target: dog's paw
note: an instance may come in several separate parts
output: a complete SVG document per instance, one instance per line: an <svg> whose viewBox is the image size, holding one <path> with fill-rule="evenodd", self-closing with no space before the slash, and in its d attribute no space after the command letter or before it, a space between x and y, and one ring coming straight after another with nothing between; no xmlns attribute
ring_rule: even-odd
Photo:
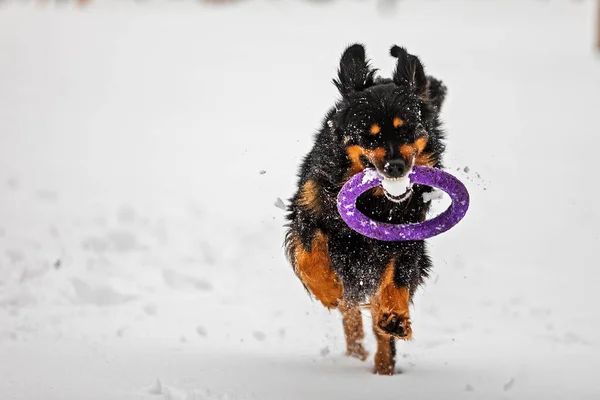
<svg viewBox="0 0 600 400"><path fill-rule="evenodd" d="M377 327L384 333L395 337L399 339L406 340L412 339L412 332L411 323L408 313L402 315L398 314L391 312L393 313L383 313L379 319L377 323Z"/></svg>
<svg viewBox="0 0 600 400"><path fill-rule="evenodd" d="M346 354L347 356L356 358L362 361L366 360L369 354L364 348L361 343L357 343L347 348Z"/></svg>
<svg viewBox="0 0 600 400"><path fill-rule="evenodd" d="M373 374L380 375L386 375L390 376L394 375L394 365L392 364L378 364L376 363L373 370Z"/></svg>

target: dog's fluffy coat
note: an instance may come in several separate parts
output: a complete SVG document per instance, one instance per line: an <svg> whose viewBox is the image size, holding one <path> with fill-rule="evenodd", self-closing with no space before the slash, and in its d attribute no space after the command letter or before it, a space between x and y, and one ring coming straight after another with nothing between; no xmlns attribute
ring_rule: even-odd
<svg viewBox="0 0 600 400"><path fill-rule="evenodd" d="M378 339L378 349L375 358L375 373L392 374L394 369L394 338L410 339L412 335L408 307L414 293L428 275L431 265L424 241L384 242L365 237L351 230L337 213L336 197L343 184L353 175L365 168L374 167L385 177L396 178L406 175L415 164L441 168L444 136L440 126L439 113L446 94L446 87L435 78L426 75L419 59L398 46L392 46L390 54L398 60L391 79L378 77L366 58L364 46L356 44L347 48L342 55L337 78L333 80L342 97L328 112L316 136L314 146L303 161L299 173L298 190L290 202L285 247L294 270L308 291L329 308L339 308L344 317L344 324L349 354L363 359L367 356L360 342L363 336L359 305L369 304L372 308L374 329ZM425 219L429 206L421 196L432 188L415 185L409 199L396 203L380 188L373 189L359 196L357 208L371 219L393 223L416 223Z"/></svg>

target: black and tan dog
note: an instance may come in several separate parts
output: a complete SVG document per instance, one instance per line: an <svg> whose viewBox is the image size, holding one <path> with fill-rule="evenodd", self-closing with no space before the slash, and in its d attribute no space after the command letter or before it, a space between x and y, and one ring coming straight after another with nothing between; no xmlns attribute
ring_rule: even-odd
<svg viewBox="0 0 600 400"><path fill-rule="evenodd" d="M364 46L356 44L347 48L341 58L338 76L334 81L342 97L327 114L316 137L314 146L301 165L297 192L291 200L287 217L289 221L285 244L288 256L296 274L310 293L329 309L338 308L342 313L348 355L364 360L368 356L361 342L364 336L360 307L367 303L371 308L374 331L378 342L374 372L380 374L393 374L395 361L395 339L411 339L412 333L409 310L413 295L428 275L431 265L424 241L384 242L365 237L349 229L336 210L336 197L343 184L353 175L368 167L375 168L387 179L399 179L409 173L413 165L425 165L440 168L444 144L439 118L439 113L447 88L439 81L426 75L419 59L397 46L391 47L391 55L398 59L391 79L378 77L366 58ZM419 222L425 219L429 204L421 196L432 189L416 185L402 196L393 196L381 188L372 189L360 196L356 204L359 210L372 219L398 224Z"/></svg>

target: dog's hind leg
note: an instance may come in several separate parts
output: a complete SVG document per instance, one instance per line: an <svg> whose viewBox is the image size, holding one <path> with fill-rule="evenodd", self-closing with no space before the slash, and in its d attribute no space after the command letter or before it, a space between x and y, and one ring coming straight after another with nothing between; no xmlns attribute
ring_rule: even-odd
<svg viewBox="0 0 600 400"><path fill-rule="evenodd" d="M350 304L345 301L341 301L339 307L339 308L343 318L343 324L346 341L347 350L346 355L357 358L363 361L368 357L368 352L363 348L362 341L364 337L364 332L362 320L362 317L359 306L355 304Z"/></svg>

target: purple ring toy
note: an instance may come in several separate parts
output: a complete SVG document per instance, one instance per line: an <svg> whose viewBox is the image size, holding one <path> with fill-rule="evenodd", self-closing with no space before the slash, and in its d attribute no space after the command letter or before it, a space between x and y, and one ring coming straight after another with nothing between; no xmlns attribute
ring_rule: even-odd
<svg viewBox="0 0 600 400"><path fill-rule="evenodd" d="M343 186L338 195L337 208L342 218L350 228L367 237L383 241L396 241L423 240L440 234L448 230L458 223L465 215L469 206L469 195L465 186L455 177L448 173L436 168L420 166L414 166L409 176L411 183L429 186L441 189L450 196L452 203L443 213L432 219L421 223L405 224L391 224L372 220L359 211L355 204L358 197L368 189L378 186L382 183L382 177L373 169L366 169L350 178Z"/></svg>

